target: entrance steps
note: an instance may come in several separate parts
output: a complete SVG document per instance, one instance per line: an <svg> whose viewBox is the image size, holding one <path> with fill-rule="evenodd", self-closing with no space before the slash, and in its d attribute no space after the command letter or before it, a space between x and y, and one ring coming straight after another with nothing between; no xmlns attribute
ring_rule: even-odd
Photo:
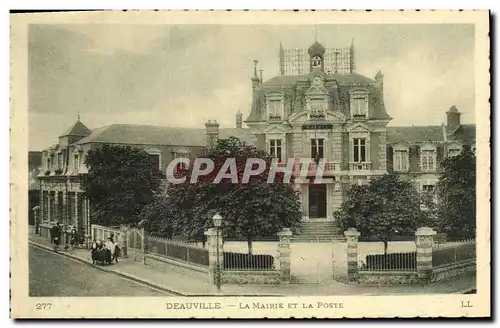
<svg viewBox="0 0 500 328"><path fill-rule="evenodd" d="M336 240L345 240L345 236L343 235L341 230L335 222L329 221L306 221L301 223L300 230L298 234L293 236L293 241L310 242L326 242Z"/></svg>

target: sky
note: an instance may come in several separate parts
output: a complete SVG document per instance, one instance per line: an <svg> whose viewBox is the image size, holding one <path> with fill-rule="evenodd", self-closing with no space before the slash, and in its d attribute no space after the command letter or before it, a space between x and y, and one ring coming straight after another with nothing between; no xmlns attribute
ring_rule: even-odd
<svg viewBox="0 0 500 328"><path fill-rule="evenodd" d="M446 110L455 105L462 113L462 123L475 123L474 62L474 25L431 24L411 25L366 24L346 25L254 25L188 25L45 24L30 26L28 37L28 107L29 150L41 150L57 142L57 137L76 121L79 114L83 123L92 128L114 123L196 127L202 128L207 120L217 120L221 127L235 127L235 114L239 109L246 117L251 109L251 77L253 73L253 60L257 59L265 81L279 74L279 43L285 48L308 48L316 38L327 48L349 46L353 40L356 53L356 72L371 78L380 70L384 73L384 98L388 113L393 117L390 126L418 125L438 125L446 120Z"/></svg>

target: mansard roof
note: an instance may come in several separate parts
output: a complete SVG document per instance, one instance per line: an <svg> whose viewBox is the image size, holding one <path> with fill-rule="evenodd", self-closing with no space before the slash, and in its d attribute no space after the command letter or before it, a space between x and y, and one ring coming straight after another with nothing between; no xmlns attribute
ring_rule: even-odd
<svg viewBox="0 0 500 328"><path fill-rule="evenodd" d="M330 81L335 80L340 85L348 86L353 85L369 85L375 83L374 80L357 73L347 74L337 74L328 74L324 77L326 81ZM304 80L308 78L309 74L304 75L300 75L288 76L284 75L272 77L272 78L264 82L260 86L260 88L275 87L287 87L294 86L300 80Z"/></svg>
<svg viewBox="0 0 500 328"><path fill-rule="evenodd" d="M444 141L443 127L439 125L440 126L411 126L397 127L387 126L387 142L391 144L401 143L424 142L440 142Z"/></svg>

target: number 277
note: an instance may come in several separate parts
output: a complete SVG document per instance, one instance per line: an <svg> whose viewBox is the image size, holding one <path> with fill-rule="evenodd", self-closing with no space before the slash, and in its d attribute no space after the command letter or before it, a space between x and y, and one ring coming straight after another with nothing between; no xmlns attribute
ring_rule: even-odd
<svg viewBox="0 0 500 328"><path fill-rule="evenodd" d="M36 310L50 310L52 305L52 303L36 303Z"/></svg>

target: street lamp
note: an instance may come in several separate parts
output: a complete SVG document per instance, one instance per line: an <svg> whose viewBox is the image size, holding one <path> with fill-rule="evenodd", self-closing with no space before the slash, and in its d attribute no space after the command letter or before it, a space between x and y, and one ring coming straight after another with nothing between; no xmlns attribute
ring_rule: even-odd
<svg viewBox="0 0 500 328"><path fill-rule="evenodd" d="M219 249L220 245L219 244L220 230L222 223L223 218L217 213L212 218L214 226L215 227L217 232L216 237L217 242L216 247L216 274L215 279L216 277L216 282L217 292L220 293L221 291L221 278L220 257L220 253Z"/></svg>

